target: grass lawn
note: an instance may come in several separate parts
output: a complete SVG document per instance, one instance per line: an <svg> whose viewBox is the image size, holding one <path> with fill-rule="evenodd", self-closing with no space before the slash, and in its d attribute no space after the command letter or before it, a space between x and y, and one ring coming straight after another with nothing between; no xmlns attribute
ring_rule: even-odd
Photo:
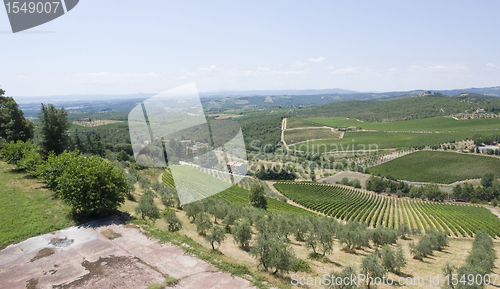
<svg viewBox="0 0 500 289"><path fill-rule="evenodd" d="M404 121L371 123L358 121L355 119L351 119L336 117L332 118L313 118L306 120L321 125L333 127L342 127L355 126L362 129L376 130L403 131L459 131L485 129L498 129L500 126L500 118L494 118L474 119L466 120L457 120L445 117L435 117Z"/></svg>
<svg viewBox="0 0 500 289"><path fill-rule="evenodd" d="M27 177L25 173L21 172L13 171L14 166L0 161L0 199L0 248L10 243L14 243L32 237L74 225L74 223L69 217L70 207L62 203L62 201L53 199L53 193L47 189L43 188L44 184L41 181Z"/></svg>
<svg viewBox="0 0 500 289"><path fill-rule="evenodd" d="M481 178L484 174L489 172L498 173L500 170L500 159L492 157L473 155L475 154L461 154L450 152L428 151L419 151L368 169L370 173L379 173L383 175L390 175L398 179L413 181L444 183L451 183L456 181L477 178Z"/></svg>

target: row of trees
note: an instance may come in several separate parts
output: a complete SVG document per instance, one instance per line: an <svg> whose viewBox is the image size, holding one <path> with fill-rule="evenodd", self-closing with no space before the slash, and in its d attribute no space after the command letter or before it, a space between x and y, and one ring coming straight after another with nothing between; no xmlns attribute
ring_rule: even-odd
<svg viewBox="0 0 500 289"><path fill-rule="evenodd" d="M491 280L487 281L485 280L487 274L491 274L494 267L495 267L496 253L494 248L493 241L489 235L485 232L476 233L472 249L467 258L465 264L459 267L451 265L447 263L443 270L444 275L449 277L448 283L447 281L444 288L459 289L471 288L476 289L484 287L485 282L491 283ZM473 282L470 282L471 280L470 276L473 276ZM478 274L481 278L477 278Z"/></svg>
<svg viewBox="0 0 500 289"><path fill-rule="evenodd" d="M93 156L86 158L77 151L68 152L64 151L58 155L53 152L49 153L45 160L39 153L39 149L28 140L27 142L19 141L4 144L0 152L8 163L16 165L18 169L26 170L31 176L39 178L47 182L47 186L55 192L56 196L67 202L72 208L74 214L86 216L101 216L114 211L125 199L125 195L131 191L130 183L123 170L118 169L114 164L99 157Z"/></svg>
<svg viewBox="0 0 500 289"><path fill-rule="evenodd" d="M343 250L352 253L361 248L374 246L378 250L377 257L388 266L386 270L397 272L406 264L401 248L394 249L392 245L396 244L399 234L396 230L381 227L371 230L359 222L348 222L345 226L333 218L325 217L307 216L285 213L274 213L250 206L245 206L229 203L213 197L182 206L187 216L196 227L199 234L203 236L213 249L217 249L226 239L226 234L231 234L235 243L255 257L264 269L271 270L275 273L301 270L305 268L304 262L297 259L290 248L291 238L303 243L304 247L310 250L310 258L317 259L322 259L332 251L336 240L344 246Z"/></svg>

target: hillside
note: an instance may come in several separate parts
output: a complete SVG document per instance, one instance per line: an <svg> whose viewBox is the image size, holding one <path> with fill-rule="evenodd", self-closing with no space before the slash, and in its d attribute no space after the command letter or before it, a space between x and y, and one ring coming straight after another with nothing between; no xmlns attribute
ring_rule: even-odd
<svg viewBox="0 0 500 289"><path fill-rule="evenodd" d="M451 97L441 94L433 95L397 97L377 100L363 101L347 101L315 106L296 110L292 115L300 118L339 117L347 117L370 122L380 122L419 119L437 116L446 116L457 113L464 113L467 109L470 113L478 108L482 108L488 111L496 112L500 111L500 98L481 95L460 95Z"/></svg>

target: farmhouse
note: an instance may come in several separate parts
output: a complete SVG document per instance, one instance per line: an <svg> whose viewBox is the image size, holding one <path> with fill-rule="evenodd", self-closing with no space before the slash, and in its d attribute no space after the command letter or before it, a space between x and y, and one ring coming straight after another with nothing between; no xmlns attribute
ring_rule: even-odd
<svg viewBox="0 0 500 289"><path fill-rule="evenodd" d="M347 128L348 130L352 131L356 131L357 128L355 126L351 126Z"/></svg>
<svg viewBox="0 0 500 289"><path fill-rule="evenodd" d="M479 152L482 153L487 153L488 150L492 150L494 152L496 150L500 150L500 145L485 145L483 146L478 146Z"/></svg>
<svg viewBox="0 0 500 289"><path fill-rule="evenodd" d="M483 109L479 108L474 112L478 114L479 113L483 113L487 112Z"/></svg>
<svg viewBox="0 0 500 289"><path fill-rule="evenodd" d="M246 174L247 170L247 164L245 164L243 163L230 161L230 162L227 163L228 170L229 170L234 173L241 174Z"/></svg>

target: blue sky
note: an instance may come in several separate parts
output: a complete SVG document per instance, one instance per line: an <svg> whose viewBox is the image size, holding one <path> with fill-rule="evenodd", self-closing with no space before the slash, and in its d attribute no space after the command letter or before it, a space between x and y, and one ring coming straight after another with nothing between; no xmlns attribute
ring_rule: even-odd
<svg viewBox="0 0 500 289"><path fill-rule="evenodd" d="M6 10L0 9L0 84L11 96L28 96L74 94L114 94L148 92L159 92L194 81L201 91L276 89L312 89L341 88L362 91L384 91L422 89L444 89L493 86L500 86L500 1L176 1L82 0L75 8L64 16L23 33L11 34Z"/></svg>

